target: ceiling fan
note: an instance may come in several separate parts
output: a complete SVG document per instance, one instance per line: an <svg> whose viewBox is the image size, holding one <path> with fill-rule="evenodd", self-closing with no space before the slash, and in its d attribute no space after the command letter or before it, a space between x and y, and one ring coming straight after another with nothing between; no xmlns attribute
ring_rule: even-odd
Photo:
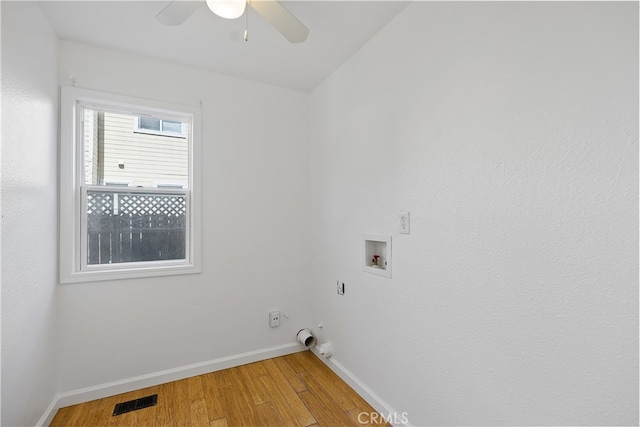
<svg viewBox="0 0 640 427"><path fill-rule="evenodd" d="M308 28L303 24L277 0L206 0L206 4L212 12L221 17L228 19L234 19L243 15L247 4L263 17L291 43L300 43L306 41L308 34ZM155 16L160 22L166 25L180 25L202 5L202 1L191 1L173 0Z"/></svg>

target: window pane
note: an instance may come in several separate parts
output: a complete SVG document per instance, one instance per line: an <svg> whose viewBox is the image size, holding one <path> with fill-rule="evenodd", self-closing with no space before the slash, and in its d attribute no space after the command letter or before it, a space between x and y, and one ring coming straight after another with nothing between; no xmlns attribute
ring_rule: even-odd
<svg viewBox="0 0 640 427"><path fill-rule="evenodd" d="M179 129L184 137L178 138L162 134L139 132L139 126L149 130L155 126L156 131L161 132L162 120L148 117L140 117L129 114L85 108L83 121L84 155L84 183L88 185L113 185L154 188L161 184L185 189L189 187L189 122L167 121L172 129Z"/></svg>
<svg viewBox="0 0 640 427"><path fill-rule="evenodd" d="M164 120L162 122L162 130L165 132L169 132L178 134L182 134L182 123L180 122Z"/></svg>
<svg viewBox="0 0 640 427"><path fill-rule="evenodd" d="M141 129L153 130L160 131L161 129L161 120L159 119L144 117L139 117L138 127Z"/></svg>
<svg viewBox="0 0 640 427"><path fill-rule="evenodd" d="M144 261L173 260L185 259L186 237L186 196L182 194L144 194L113 190L98 191L88 190L87 199L87 264L92 265Z"/></svg>

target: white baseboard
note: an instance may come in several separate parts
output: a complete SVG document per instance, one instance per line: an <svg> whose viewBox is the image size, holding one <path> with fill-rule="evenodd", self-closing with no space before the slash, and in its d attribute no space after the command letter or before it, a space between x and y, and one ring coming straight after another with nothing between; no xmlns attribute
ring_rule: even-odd
<svg viewBox="0 0 640 427"><path fill-rule="evenodd" d="M314 345L310 350L333 371L344 381L348 384L390 424L396 427L411 427L406 413L397 412L381 398L354 375L341 364L333 356L328 358L322 356Z"/></svg>
<svg viewBox="0 0 640 427"><path fill-rule="evenodd" d="M58 409L68 406L153 386L242 365L306 350L306 348L297 343L293 343L270 348L238 354L148 374L61 393L57 395L38 422L36 426L46 426L50 424Z"/></svg>

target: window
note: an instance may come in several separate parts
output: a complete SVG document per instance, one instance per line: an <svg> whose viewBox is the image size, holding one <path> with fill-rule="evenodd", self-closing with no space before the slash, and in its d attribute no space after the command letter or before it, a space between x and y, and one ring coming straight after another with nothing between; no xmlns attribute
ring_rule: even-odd
<svg viewBox="0 0 640 427"><path fill-rule="evenodd" d="M136 132L177 137L184 138L186 137L185 124L179 121L150 117L136 117L134 121L134 128Z"/></svg>
<svg viewBox="0 0 640 427"><path fill-rule="evenodd" d="M200 272L200 236L199 164L199 140L200 112L198 108L171 105L81 89L64 87L62 91L61 114L60 251L61 283L191 273Z"/></svg>

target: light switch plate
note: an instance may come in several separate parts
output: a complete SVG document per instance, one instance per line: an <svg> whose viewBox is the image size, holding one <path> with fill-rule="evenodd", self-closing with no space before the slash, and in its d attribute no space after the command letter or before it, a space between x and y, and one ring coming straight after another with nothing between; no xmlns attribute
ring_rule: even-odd
<svg viewBox="0 0 640 427"><path fill-rule="evenodd" d="M403 211L399 213L399 233L402 234L410 234L410 213L407 211Z"/></svg>

